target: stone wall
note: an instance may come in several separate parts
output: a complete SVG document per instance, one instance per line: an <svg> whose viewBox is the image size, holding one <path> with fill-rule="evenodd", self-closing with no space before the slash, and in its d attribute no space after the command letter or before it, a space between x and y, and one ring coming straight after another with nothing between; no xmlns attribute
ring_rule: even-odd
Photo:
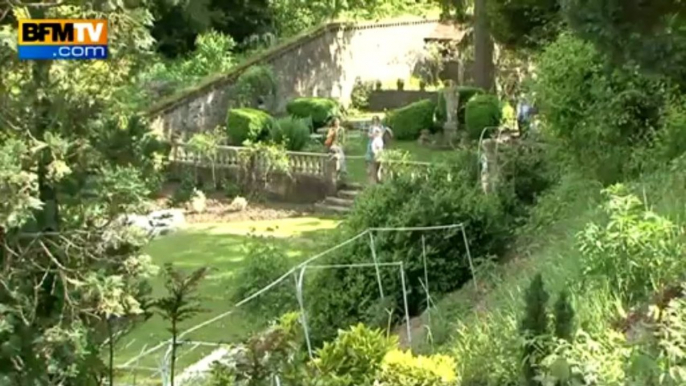
<svg viewBox="0 0 686 386"><path fill-rule="evenodd" d="M338 22L325 25L292 42L281 45L243 64L232 71L202 85L178 98L163 102L151 108L149 113L155 129L167 134L177 130L188 132L209 129L224 124L227 110L231 102L231 86L242 71L254 64L266 64L271 66L278 80L279 99L274 108L275 113L283 112L289 99L300 96L336 97L345 105L349 105L351 93L356 77L366 81L408 78L421 56L425 38L437 27L437 20L423 20L388 21L371 24L346 24Z"/></svg>
<svg viewBox="0 0 686 386"><path fill-rule="evenodd" d="M409 104L426 99L437 100L437 93L430 91L408 90L373 90L369 96L369 109L372 111L382 111L387 109L389 110L403 107Z"/></svg>

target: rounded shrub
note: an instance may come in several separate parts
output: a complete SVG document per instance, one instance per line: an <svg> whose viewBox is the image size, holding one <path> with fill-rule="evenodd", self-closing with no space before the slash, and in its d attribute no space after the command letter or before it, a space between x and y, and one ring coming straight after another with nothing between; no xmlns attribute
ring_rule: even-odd
<svg viewBox="0 0 686 386"><path fill-rule="evenodd" d="M237 78L233 91L236 99L242 106L251 106L256 105L258 98L270 99L276 96L278 87L275 75L270 67L266 66L251 66Z"/></svg>
<svg viewBox="0 0 686 386"><path fill-rule="evenodd" d="M502 111L501 104L497 96L489 94L475 95L466 105L465 110L465 125L469 138L475 140L479 139L484 128L489 127L498 127L502 118ZM487 137L489 133L487 132L483 137Z"/></svg>
<svg viewBox="0 0 686 386"><path fill-rule="evenodd" d="M258 142L268 137L270 132L274 129L276 122L273 117L263 111L251 108L239 108L229 110L227 117L227 133L229 141L232 145L242 145L246 140L252 142Z"/></svg>
<svg viewBox="0 0 686 386"><path fill-rule="evenodd" d="M287 150L294 151L301 151L309 143L310 137L310 123L308 119L289 117L278 119L271 133L271 138L275 143L284 144Z"/></svg>
<svg viewBox="0 0 686 386"><path fill-rule="evenodd" d="M400 140L413 140L418 138L422 130L426 129L431 130L433 127L433 118L436 107L435 102L429 99L425 99L392 111L384 118L384 124L392 129L394 134L394 138Z"/></svg>
<svg viewBox="0 0 686 386"><path fill-rule="evenodd" d="M286 107L286 111L292 116L300 118L312 118L313 129L317 129L325 126L330 118L340 114L341 110L340 105L337 101L328 98L308 97L304 97L300 98L297 98L289 102Z"/></svg>

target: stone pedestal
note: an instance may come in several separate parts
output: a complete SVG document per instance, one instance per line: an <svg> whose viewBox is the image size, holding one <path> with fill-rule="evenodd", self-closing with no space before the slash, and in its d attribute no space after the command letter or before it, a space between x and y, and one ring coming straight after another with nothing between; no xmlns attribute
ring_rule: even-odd
<svg viewBox="0 0 686 386"><path fill-rule="evenodd" d="M497 155L496 146L496 141L492 139L483 139L481 149L481 182L484 193L488 194L495 191L497 183L498 173Z"/></svg>
<svg viewBox="0 0 686 386"><path fill-rule="evenodd" d="M443 95L446 106L446 121L443 128L446 144L452 145L455 141L457 136L458 124L457 115L459 103L459 94L456 87L452 86L444 88Z"/></svg>

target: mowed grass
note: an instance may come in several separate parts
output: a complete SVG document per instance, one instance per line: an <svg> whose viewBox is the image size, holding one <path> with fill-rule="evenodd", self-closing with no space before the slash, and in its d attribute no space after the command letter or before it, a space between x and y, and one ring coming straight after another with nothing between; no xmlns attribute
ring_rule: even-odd
<svg viewBox="0 0 686 386"><path fill-rule="evenodd" d="M353 157L347 159L348 177L351 182L366 184L367 182L366 160L364 159L367 149L368 138L364 135L356 135L348 138L345 148L346 153L346 157ZM406 151L409 155L409 159L413 161L423 162L438 163L444 162L449 155L454 153L449 150L438 150L419 145L416 141L401 141L393 140L390 144L389 149Z"/></svg>
<svg viewBox="0 0 686 386"><path fill-rule="evenodd" d="M330 218L302 217L276 220L192 225L182 231L162 237L151 242L143 251L152 257L155 264L161 266L168 262L186 272L205 266L210 268L209 274L199 287L198 294L203 298L202 305L206 311L183 322L181 326L182 331L204 322L233 309L231 314L185 336L185 340L220 343L238 342L267 325L270 321L240 309L234 309L235 300L232 291L241 278L236 275L246 261L244 245L250 234L269 237L258 238L258 242L269 242L286 251L294 265L327 248L322 243L325 235L338 225L338 220ZM156 315L120 340L116 354L115 363L121 365L145 350L169 339L168 323ZM185 345L180 351L181 356L177 362L179 371L210 353L214 348L210 346L199 347L188 353L189 345ZM166 346L144 357L133 365L158 368L166 351ZM164 294L164 278L160 275L152 281L154 297ZM151 372L141 372L139 383L143 380ZM121 373L122 378L130 379L130 374ZM160 378L156 376L152 383L158 383ZM292 285L290 281L284 284Z"/></svg>

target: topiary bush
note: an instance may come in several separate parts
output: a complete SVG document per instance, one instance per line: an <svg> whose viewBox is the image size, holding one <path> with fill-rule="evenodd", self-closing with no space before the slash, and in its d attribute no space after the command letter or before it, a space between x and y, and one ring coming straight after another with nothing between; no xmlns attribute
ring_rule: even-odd
<svg viewBox="0 0 686 386"><path fill-rule="evenodd" d="M271 140L278 144L284 144L285 148L290 151L299 151L303 150L310 140L311 125L311 121L308 117L307 119L290 117L278 119L271 133Z"/></svg>
<svg viewBox="0 0 686 386"><path fill-rule="evenodd" d="M473 96L484 93L483 89L477 87L467 86L462 86L457 88L459 97L457 117L460 126L463 126L465 122L465 106ZM442 92L439 92L438 97L435 116L437 123L441 128L447 119L446 104L445 99Z"/></svg>
<svg viewBox="0 0 686 386"><path fill-rule="evenodd" d="M335 100L327 98L309 97L305 97L301 98L297 98L288 103L285 110L292 116L300 118L312 118L313 129L317 129L325 126L329 119L340 114L341 110L340 104Z"/></svg>
<svg viewBox="0 0 686 386"><path fill-rule="evenodd" d="M263 140L267 138L276 125L276 121L268 114L260 110L249 108L238 108L229 110L227 117L227 131L228 139L230 144L240 146L246 141L255 143Z"/></svg>
<svg viewBox="0 0 686 386"><path fill-rule="evenodd" d="M502 118L502 113L501 104L497 96L488 94L483 95L476 95L467 102L465 109L465 128L470 139L477 140L479 139L484 128L489 127L498 127ZM489 136L490 130L484 134L484 139Z"/></svg>
<svg viewBox="0 0 686 386"><path fill-rule="evenodd" d="M429 99L425 99L392 111L384 117L384 124L392 129L394 134L394 138L400 140L413 140L418 138L422 130L427 129L432 130L433 126L433 118L436 107L435 102Z"/></svg>

